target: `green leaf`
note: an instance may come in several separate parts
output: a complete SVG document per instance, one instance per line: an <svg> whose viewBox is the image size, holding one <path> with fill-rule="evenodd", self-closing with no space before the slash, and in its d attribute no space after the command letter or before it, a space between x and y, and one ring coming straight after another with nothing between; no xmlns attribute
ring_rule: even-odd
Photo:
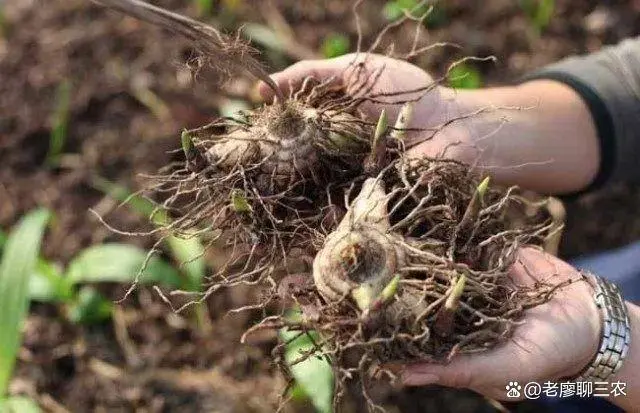
<svg viewBox="0 0 640 413"><path fill-rule="evenodd" d="M459 89L476 89L482 87L482 76L476 68L463 63L456 66L452 67L449 73L449 85L454 88Z"/></svg>
<svg viewBox="0 0 640 413"><path fill-rule="evenodd" d="M191 290L199 290L206 271L206 263L204 257L204 253L205 249L199 237L194 236L186 238L181 238L174 236L169 236L164 240L168 247L173 258L181 264L188 280L186 284L179 287ZM136 212L147 217L151 217L156 225L165 225L169 223L170 219L167 215L166 211L157 209L153 202L138 195L132 195L130 191L125 187L101 178L97 178L92 182L97 189L122 202L126 201L128 205Z"/></svg>
<svg viewBox="0 0 640 413"><path fill-rule="evenodd" d="M111 318L114 304L95 289L89 286L85 286L80 289L76 300L67 308L67 317L74 323L88 325L103 323Z"/></svg>
<svg viewBox="0 0 640 413"><path fill-rule="evenodd" d="M66 277L71 284L84 283L109 282L122 283L132 283L142 268L147 258L147 253L141 249L132 245L120 243L109 243L90 247L84 250L72 260L68 267ZM178 288L181 284L181 279L177 271L163 260L157 257L151 257L139 279L141 283L161 284Z"/></svg>
<svg viewBox="0 0 640 413"><path fill-rule="evenodd" d="M181 266L180 268L185 272L188 279L187 285L183 286L192 291L196 291L200 290L206 271L206 264L204 256L205 249L199 238L194 236L187 238L182 238L174 236L169 236L166 241L172 256Z"/></svg>
<svg viewBox="0 0 640 413"><path fill-rule="evenodd" d="M376 127L374 134L374 140L373 138L374 143L379 141L379 140L387 130L388 126L388 120L385 109L382 109Z"/></svg>
<svg viewBox="0 0 640 413"><path fill-rule="evenodd" d="M538 5L537 12L534 18L534 23L539 32L548 26L554 13L555 5L555 0L540 0Z"/></svg>
<svg viewBox="0 0 640 413"><path fill-rule="evenodd" d="M399 19L404 16L405 11L413 11L412 15L416 17L423 15L426 11L428 7L426 4L421 7L417 7L419 3L419 0L394 0L386 3L383 9L383 14L388 21L393 21Z"/></svg>
<svg viewBox="0 0 640 413"><path fill-rule="evenodd" d="M385 5L383 9L383 15L387 21L393 21L398 19L403 16L403 9L397 1L388 1Z"/></svg>
<svg viewBox="0 0 640 413"><path fill-rule="evenodd" d="M150 217L157 209L155 204L151 201L141 196L137 195L132 196L132 192L127 187L109 181L100 177L95 177L92 181L92 187L121 202L125 202L132 210L143 216Z"/></svg>
<svg viewBox="0 0 640 413"><path fill-rule="evenodd" d="M6 234L1 229L0 232L0 258L2 255L2 250L3 250L5 245L8 238Z"/></svg>
<svg viewBox="0 0 640 413"><path fill-rule="evenodd" d="M21 339L21 331L28 307L28 286L30 275L34 272L45 227L51 214L47 211L41 209L29 213L15 227L8 238L0 267L0 301L2 308L0 315L0 399L6 394L8 384L12 373Z"/></svg>
<svg viewBox="0 0 640 413"><path fill-rule="evenodd" d="M555 0L520 0L519 4L531 22L536 31L540 32L546 28L552 19L555 9Z"/></svg>
<svg viewBox="0 0 640 413"><path fill-rule="evenodd" d="M38 404L33 400L27 397L21 396L14 396L8 398L4 400L0 400L0 413L40 413L41 410Z"/></svg>
<svg viewBox="0 0 640 413"><path fill-rule="evenodd" d="M481 182L476 189L477 195L481 201L482 201L488 189L490 181L490 176L486 176Z"/></svg>
<svg viewBox="0 0 640 413"><path fill-rule="evenodd" d="M331 58L340 56L345 54L349 52L350 46L350 42L348 37L342 34L334 33L327 36L323 41L321 48L322 55L326 58Z"/></svg>
<svg viewBox="0 0 640 413"><path fill-rule="evenodd" d="M294 339L299 332L282 329L280 332L281 339L285 341L293 340L287 346L285 352L285 360L289 365L293 376L296 381L296 385L299 385L309 397L316 410L321 413L332 413L332 408L334 383L334 377L332 369L330 365L325 358L313 355L301 362L294 364L302 356L303 352L313 349L313 341L318 339L317 334L311 332L307 335L302 335Z"/></svg>
<svg viewBox="0 0 640 413"><path fill-rule="evenodd" d="M49 145L46 161L48 165L53 166L57 165L64 146L65 141L67 136L71 88L71 82L66 79L59 84L56 93L55 107L52 119L52 129L50 134Z"/></svg>
<svg viewBox="0 0 640 413"><path fill-rule="evenodd" d="M63 276L59 268L54 264L43 259L39 259L36 265L35 271L29 279L29 296L31 300L43 302L67 302L73 298L74 294L74 289L72 283Z"/></svg>
<svg viewBox="0 0 640 413"><path fill-rule="evenodd" d="M289 391L289 395L293 401L302 402L309 400L309 396L299 383L295 382Z"/></svg>
<svg viewBox="0 0 640 413"><path fill-rule="evenodd" d="M245 195L243 191L239 189L232 190L230 195L231 199L231 204L232 208L235 212L242 213L248 213L252 211L252 208Z"/></svg>
<svg viewBox="0 0 640 413"><path fill-rule="evenodd" d="M187 130L183 130L181 134L181 143L184 154L186 159L191 159L194 155L193 153L195 149L193 141Z"/></svg>
<svg viewBox="0 0 640 413"><path fill-rule="evenodd" d="M29 285L28 287L30 300L45 302L51 302L56 301L65 302L69 300L73 297L73 287L62 275L59 268L53 263L40 258L37 263L35 270L29 279ZM0 230L0 259L2 256L2 251L7 240L7 236L4 232Z"/></svg>
<svg viewBox="0 0 640 413"><path fill-rule="evenodd" d="M420 4L420 0L393 0L386 3L382 10L382 14L387 21L394 21L403 17L406 11L409 11L414 18L421 18L428 12L429 12L424 22L428 27L435 27L446 22L447 18L445 11L441 6L428 3Z"/></svg>
<svg viewBox="0 0 640 413"><path fill-rule="evenodd" d="M194 0L198 11L198 15L202 17L211 15L213 11L213 0Z"/></svg>

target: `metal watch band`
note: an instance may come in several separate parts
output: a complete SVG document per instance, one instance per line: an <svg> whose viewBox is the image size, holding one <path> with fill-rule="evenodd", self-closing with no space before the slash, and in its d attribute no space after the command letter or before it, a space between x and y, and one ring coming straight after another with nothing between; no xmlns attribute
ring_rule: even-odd
<svg viewBox="0 0 640 413"><path fill-rule="evenodd" d="M628 352L630 340L630 325L627 308L617 286L603 278L589 273L594 281L594 298L602 316L602 336L598 350L593 360L577 377L574 381L607 381L610 377L618 372Z"/></svg>

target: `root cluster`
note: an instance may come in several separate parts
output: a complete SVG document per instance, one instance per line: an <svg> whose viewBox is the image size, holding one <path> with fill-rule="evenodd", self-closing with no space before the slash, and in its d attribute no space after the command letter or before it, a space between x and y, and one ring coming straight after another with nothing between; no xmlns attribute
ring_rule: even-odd
<svg viewBox="0 0 640 413"><path fill-rule="evenodd" d="M233 118L220 118L207 125L181 134L185 160L168 166L152 179L150 191L163 200L157 207L168 215L162 232L183 237L205 234L209 243L220 242L227 248L229 259L209 276L207 292L244 283L265 289L263 302L245 309L261 309L269 315L249 330L286 328L300 336L317 337L315 348L299 358L323 355L333 364L339 391L351 377L359 376L368 402L366 380L372 367L391 361L446 360L459 353L484 351L509 338L526 309L548 301L554 289L541 283L529 288L513 284L508 275L520 246L542 245L557 228L545 211L545 202L531 202L515 188L497 188L467 165L445 159L412 159L405 153L403 135L410 129L412 103L436 87L438 82L404 92L380 94L372 93L382 70L366 71L366 53L352 65L344 83L308 77L285 96L278 90L276 102ZM389 127L384 112L380 119L369 119L359 110L364 102L381 102L404 105L393 127ZM372 48L376 47L385 33L409 19L417 22L416 38L408 58L428 50L417 43L423 18L410 15L384 29ZM207 31L212 48L223 57L224 38ZM157 10L145 6L143 17L152 22ZM107 1L136 8L130 0ZM249 72L263 76L253 63ZM234 55L234 65L241 65L243 60ZM275 350L276 354L288 345L281 343ZM163 19L176 19L165 13Z"/></svg>
<svg viewBox="0 0 640 413"><path fill-rule="evenodd" d="M517 188L499 189L491 188L466 166L453 161L426 159L418 161L399 161L375 178L369 178L362 184L359 194L350 202L347 214L334 232L325 237L323 247L315 258L313 268L314 282L297 276L286 278L280 284L279 293L285 308L298 308L297 318L285 312L267 318L253 329L285 328L303 335L320 333L315 348L300 358L321 354L330 360L340 383L359 376L368 402L366 379L371 373L371 369L387 362L431 361L444 363L456 354L485 351L510 338L525 310L548 301L555 287L542 284L529 287L514 284L509 277L509 270L516 258L517 248L526 245L542 245L555 228L544 211L544 203L535 203L520 195ZM283 343L277 351L285 349L288 343Z"/></svg>

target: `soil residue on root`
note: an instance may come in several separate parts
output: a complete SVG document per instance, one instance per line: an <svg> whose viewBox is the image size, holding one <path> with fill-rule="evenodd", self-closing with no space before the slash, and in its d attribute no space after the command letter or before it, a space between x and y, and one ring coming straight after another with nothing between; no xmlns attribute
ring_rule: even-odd
<svg viewBox="0 0 640 413"><path fill-rule="evenodd" d="M349 379L360 376L363 393L371 408L375 408L366 386L371 368L390 361L446 360L459 353L484 351L509 338L525 310L547 301L556 287L538 283L531 288L513 284L508 275L520 246L542 245L558 228L544 208L545 203L529 201L514 188L495 188L471 167L445 159L411 159L405 152L405 133L411 129L412 104L435 87L439 81L410 90L384 94L386 104L402 106L392 128L383 110L376 123L360 110L363 103L382 97L372 91L385 66L368 71L369 50L353 60L346 84L308 77L286 97L277 90L275 102L233 118L223 118L182 134L181 140L186 162L168 166L156 176L149 191L165 195L157 210L169 217L159 232L184 237L203 235L210 244L220 242L231 251L229 260L217 268L202 299L220 288L243 284L265 288L263 302L246 308L272 313L248 331L287 328L299 335L317 336L315 348L299 359L321 354L329 358L337 378L336 402ZM295 253L314 264L292 278L288 260ZM200 24L144 6L144 13L156 13L189 26L189 30L203 30ZM224 60L225 37L207 28L202 36L215 35L214 55ZM422 20L409 15L382 30L375 46L390 28L412 19L420 27ZM408 56L429 50L415 42ZM128 1L102 1L108 3L139 7ZM286 342L276 347L276 352L286 347ZM271 311L278 302L282 311ZM246 69L255 68L251 58Z"/></svg>
<svg viewBox="0 0 640 413"><path fill-rule="evenodd" d="M360 378L364 395L373 408L373 400L367 396L368 382L372 369L394 375L380 366L388 362L428 361L445 362L456 354L485 351L510 338L526 310L549 300L557 286L538 283L528 287L515 284L509 277L509 269L515 261L518 248L527 245L544 245L557 228L545 210L545 202L535 203L520 195L517 188L493 188L469 167L453 161L425 160L400 160L374 178L367 178L361 185L357 196L351 197L347 213L334 232L325 237L313 264L313 275L285 277L279 285L279 297L285 304L282 308L295 308L295 315L288 311L267 318L247 333L266 328L285 328L296 333L294 340L303 334L315 338L316 348L300 356L299 362L310 356L324 355L332 363L339 387L355 377ZM285 351L286 341L275 351Z"/></svg>

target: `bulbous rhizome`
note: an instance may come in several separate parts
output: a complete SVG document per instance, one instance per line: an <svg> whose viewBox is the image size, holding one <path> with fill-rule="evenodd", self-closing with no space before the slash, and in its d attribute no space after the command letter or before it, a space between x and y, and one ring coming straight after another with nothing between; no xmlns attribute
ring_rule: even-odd
<svg viewBox="0 0 640 413"><path fill-rule="evenodd" d="M168 229L178 234L188 236L193 230L214 229L221 235L221 242L233 250L228 261L212 278L223 277L229 283L256 281L286 261L291 250L306 251L311 257L315 253L320 235L332 231L345 212L341 202L345 190L363 174L363 162L370 152L374 125L359 113L353 99L339 94L335 88L320 84L312 87L305 81L305 91L286 101L262 106L234 119L223 118L205 126L185 132L188 140L187 162L171 165L154 178L156 182L151 191L170 194L162 205L176 217ZM398 153L398 148L389 145L389 154Z"/></svg>
<svg viewBox="0 0 640 413"><path fill-rule="evenodd" d="M472 168L454 161L407 158L401 139L392 139L389 129L376 141L377 127L356 110L355 101L338 96L332 91L312 104L304 95L247 112L242 119L226 119L186 132L193 148L185 150L187 162L168 169L154 189L171 193L163 205L177 216L168 229L176 233L215 229L231 252L227 261L211 277L210 290L245 283L258 286L267 279L269 286L260 305L247 307L267 309L269 304L279 300L281 313L268 317L252 329L287 327L302 334L314 330L322 337L316 349L330 358L339 381L353 373L353 353L359 361L356 368L363 377L371 364L396 360L446 359L457 353L485 350L508 338L526 309L548 300L554 289L543 284L529 289L509 283L509 270L521 245L541 245L553 228L541 205L529 202L514 188L484 188L479 175ZM301 274L282 278L277 272L287 273L294 253L307 257ZM292 321L284 309L298 307L300 315ZM367 168L375 154L378 168ZM452 291L459 291L459 297L451 301Z"/></svg>
<svg viewBox="0 0 640 413"><path fill-rule="evenodd" d="M541 284L534 287L517 286L509 280L510 267L515 261L518 248L525 245L543 245L547 236L556 228L545 211L544 202L535 203L520 195L517 188L488 188L470 215L469 208L482 185L480 177L468 167L453 161L427 160L406 162L399 160L394 167L365 182L351 202L347 213L334 232L328 235L315 258L313 269L314 285L303 288L280 289L280 295L299 304L300 320L296 325L286 321L288 328L301 331L313 330L330 339L318 346L318 351L325 353L339 365L353 352L373 362L446 359L457 353L482 351L508 339L525 310L548 300L554 287ZM449 297L462 276L466 279L461 295L450 313L446 306ZM366 185L372 181L377 188L373 191Z"/></svg>

